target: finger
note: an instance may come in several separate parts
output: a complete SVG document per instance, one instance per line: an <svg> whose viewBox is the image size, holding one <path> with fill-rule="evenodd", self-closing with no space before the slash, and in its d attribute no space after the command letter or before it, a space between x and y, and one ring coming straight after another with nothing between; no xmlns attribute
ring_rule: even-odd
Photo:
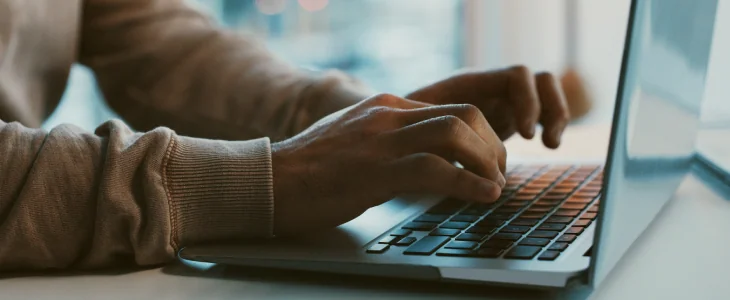
<svg viewBox="0 0 730 300"><path fill-rule="evenodd" d="M543 135L543 143L550 148L557 148L560 143L561 136L569 120L569 111L565 97L561 88L557 81L551 73L541 73L536 76L536 82L541 103L542 111L540 121L544 128Z"/></svg>
<svg viewBox="0 0 730 300"><path fill-rule="evenodd" d="M368 107L381 106L399 109L414 109L427 107L433 105L413 100L402 98L394 95L388 94L379 94L361 102L362 105Z"/></svg>
<svg viewBox="0 0 730 300"><path fill-rule="evenodd" d="M449 160L457 161L473 172L502 186L506 183L505 177L501 171L498 152L502 147L501 141L495 137L488 142L482 139L475 131L459 118L451 115L446 115L420 122L395 131L388 142L397 151L397 155L408 155L416 153L432 153Z"/></svg>
<svg viewBox="0 0 730 300"><path fill-rule="evenodd" d="M465 201L494 202L500 197L501 189L495 182L486 179L466 170L458 168L442 158L432 154L424 153L417 153L401 158L395 162L393 171L388 174L393 177L389 182L393 183L392 189L399 193L410 193L419 192L430 193L457 198Z"/></svg>
<svg viewBox="0 0 730 300"><path fill-rule="evenodd" d="M400 111L399 118L402 126L407 126L427 120L449 115L456 116L472 128L484 141L488 143L499 138L479 108L473 105L467 104L451 104L445 105L432 106L416 109Z"/></svg>
<svg viewBox="0 0 730 300"><path fill-rule="evenodd" d="M539 119L541 109L537 90L535 84L535 78L527 67L522 66L518 66L510 69L508 74L509 78L508 85L508 97L513 104L517 127L519 132L524 138L529 139L534 137L536 125Z"/></svg>

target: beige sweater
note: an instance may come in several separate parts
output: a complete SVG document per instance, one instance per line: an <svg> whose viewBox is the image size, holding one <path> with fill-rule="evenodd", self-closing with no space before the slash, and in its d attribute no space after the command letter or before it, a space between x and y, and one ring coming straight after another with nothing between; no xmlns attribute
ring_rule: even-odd
<svg viewBox="0 0 730 300"><path fill-rule="evenodd" d="M0 0L0 270L63 268L94 268L122 264L156 265L171 260L182 245L212 241L272 236L274 210L273 179L269 139L281 139L299 132L320 117L364 98L366 91L337 72L311 76L276 60L253 40L221 31L203 16L183 4L183 0ZM133 128L147 133L136 133L117 120L102 125L92 134L71 126L60 126L48 132L37 128L59 103L71 65L77 61L92 68L110 105Z"/></svg>

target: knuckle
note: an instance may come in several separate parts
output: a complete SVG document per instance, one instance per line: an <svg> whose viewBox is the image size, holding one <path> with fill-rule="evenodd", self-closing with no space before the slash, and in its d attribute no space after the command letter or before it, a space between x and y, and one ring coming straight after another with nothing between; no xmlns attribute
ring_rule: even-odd
<svg viewBox="0 0 730 300"><path fill-rule="evenodd" d="M462 125L462 121L458 117L451 115L446 115L448 116L443 116L438 119L439 125L443 133L449 135L454 135L458 134L461 129Z"/></svg>
<svg viewBox="0 0 730 300"><path fill-rule="evenodd" d="M481 115L481 112L479 108L474 105L470 104L460 104L460 109L462 113L463 120L467 122L467 123L471 123L477 120L478 120Z"/></svg>
<svg viewBox="0 0 730 300"><path fill-rule="evenodd" d="M497 148L497 152L500 162L505 162L507 157L507 150L504 144L503 143L499 143L499 145Z"/></svg>
<svg viewBox="0 0 730 300"><path fill-rule="evenodd" d="M394 95L386 93L382 93L372 97L371 99L374 105L383 106L391 106L398 101L399 101L400 98Z"/></svg>
<svg viewBox="0 0 730 300"><path fill-rule="evenodd" d="M527 66L523 65L515 65L510 68L516 76L521 77L527 77L531 76L531 71Z"/></svg>

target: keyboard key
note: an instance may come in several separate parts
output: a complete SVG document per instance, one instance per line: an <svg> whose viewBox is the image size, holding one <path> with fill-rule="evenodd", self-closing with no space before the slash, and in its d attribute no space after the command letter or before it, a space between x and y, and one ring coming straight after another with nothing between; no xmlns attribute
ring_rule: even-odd
<svg viewBox="0 0 730 300"><path fill-rule="evenodd" d="M511 222L510 221L510 225L515 226L532 226L536 225L539 221L534 219L520 219L518 218Z"/></svg>
<svg viewBox="0 0 730 300"><path fill-rule="evenodd" d="M507 220L512 218L514 215L514 213L492 213L487 216L487 217L491 219Z"/></svg>
<svg viewBox="0 0 730 300"><path fill-rule="evenodd" d="M472 256L476 254L473 251L464 249L456 249L447 248L439 250L436 254L438 256Z"/></svg>
<svg viewBox="0 0 730 300"><path fill-rule="evenodd" d="M402 227L402 229L409 229L415 231L429 231L435 228L438 224L434 223L416 222L410 222Z"/></svg>
<svg viewBox="0 0 730 300"><path fill-rule="evenodd" d="M460 249L474 249L478 244L478 243L471 241L453 241L447 244L446 244L445 248Z"/></svg>
<svg viewBox="0 0 730 300"><path fill-rule="evenodd" d="M523 209L521 208L523 207L513 207L503 206L498 208L493 212L498 213L515 213Z"/></svg>
<svg viewBox="0 0 730 300"><path fill-rule="evenodd" d="M492 237L489 239L502 240L508 240L515 241L519 240L522 236L522 234L514 233L503 233L501 232L496 234Z"/></svg>
<svg viewBox="0 0 730 300"><path fill-rule="evenodd" d="M509 233L525 233L529 231L530 231L531 227L527 226L513 226L510 225L503 227L500 232Z"/></svg>
<svg viewBox="0 0 730 300"><path fill-rule="evenodd" d="M599 192L601 191L601 187L593 186L584 186L586 187L582 187L578 192L587 192L592 193Z"/></svg>
<svg viewBox="0 0 730 300"><path fill-rule="evenodd" d="M555 187L560 188L567 188L574 189L580 185L580 184L576 182L572 182L562 181L561 182L555 185Z"/></svg>
<svg viewBox="0 0 730 300"><path fill-rule="evenodd" d="M592 200L593 202L593 197L584 197L572 196L566 200L566 203L590 203Z"/></svg>
<svg viewBox="0 0 730 300"><path fill-rule="evenodd" d="M556 216L573 217L575 217L579 215L581 211L579 210L572 210L560 209L552 215Z"/></svg>
<svg viewBox="0 0 730 300"><path fill-rule="evenodd" d="M439 228L458 229L464 229L468 228L471 224L467 222L453 222L449 221L451 222L447 222L441 225Z"/></svg>
<svg viewBox="0 0 730 300"><path fill-rule="evenodd" d="M498 227L499 226L489 227L482 227L474 226L466 230L466 233L477 234L489 234L495 231Z"/></svg>
<svg viewBox="0 0 730 300"><path fill-rule="evenodd" d="M399 236L387 236L380 240L378 243L383 244L393 244L402 238Z"/></svg>
<svg viewBox="0 0 730 300"><path fill-rule="evenodd" d="M554 187L554 188L550 190L549 194L552 193L566 194L566 195L570 193L575 189L571 188L566 188L558 187Z"/></svg>
<svg viewBox="0 0 730 300"><path fill-rule="evenodd" d="M519 242L519 245L532 246L539 246L543 247L548 245L549 244L551 240L550 239L540 238L531 238L529 237L524 239Z"/></svg>
<svg viewBox="0 0 730 300"><path fill-rule="evenodd" d="M583 232L584 230L584 228L582 227L574 226L570 228L565 232L571 234L575 234L577 235Z"/></svg>
<svg viewBox="0 0 730 300"><path fill-rule="evenodd" d="M476 223L475 225L481 227L496 227L500 226L505 223L505 219L495 219L490 216L487 216L487 217Z"/></svg>
<svg viewBox="0 0 730 300"><path fill-rule="evenodd" d="M531 259L541 251L542 247L532 246L516 246L509 251L505 256L505 258L516 259Z"/></svg>
<svg viewBox="0 0 730 300"><path fill-rule="evenodd" d="M581 219L575 222L577 223L574 223L574 226L586 227L589 226L592 221L593 220L587 219Z"/></svg>
<svg viewBox="0 0 730 300"><path fill-rule="evenodd" d="M535 199L536 196L534 195L519 195L512 197L513 198L509 201L507 202L528 202L528 203Z"/></svg>
<svg viewBox="0 0 730 300"><path fill-rule="evenodd" d="M455 229L449 229L439 228L434 230L428 235L435 236L447 236L452 237L457 235L462 231Z"/></svg>
<svg viewBox="0 0 730 300"><path fill-rule="evenodd" d="M409 246L414 243L416 242L416 238L411 236L407 237L405 237L401 239L394 244L397 246Z"/></svg>
<svg viewBox="0 0 730 300"><path fill-rule="evenodd" d="M511 246L515 242L508 240L498 240L490 239L482 244L479 248L481 249L484 248L488 248L505 249Z"/></svg>
<svg viewBox="0 0 730 300"><path fill-rule="evenodd" d="M450 219L450 221L461 222L474 222L478 220L479 218L479 216L469 215L457 215Z"/></svg>
<svg viewBox="0 0 730 300"><path fill-rule="evenodd" d="M563 242L570 243L574 241L576 239L577 235L573 234L564 234L559 238L556 240L559 242Z"/></svg>
<svg viewBox="0 0 730 300"><path fill-rule="evenodd" d="M546 196L551 197L559 197L563 199L567 198L569 193L570 192L559 192L551 191L547 193Z"/></svg>
<svg viewBox="0 0 730 300"><path fill-rule="evenodd" d="M551 204L553 205L557 204L561 202L565 199L565 196L555 195L545 195L539 198L541 199L538 200L542 201L547 204Z"/></svg>
<svg viewBox="0 0 730 300"><path fill-rule="evenodd" d="M579 218L582 219L590 219L592 220L596 218L597 216L597 214L595 213L585 213Z"/></svg>
<svg viewBox="0 0 730 300"><path fill-rule="evenodd" d="M542 193L543 189L529 189L523 188L517 192L519 196L520 195L537 195L541 193Z"/></svg>
<svg viewBox="0 0 730 300"><path fill-rule="evenodd" d="M592 213L597 213L599 208L598 205L593 205L595 206L590 207L587 212Z"/></svg>
<svg viewBox="0 0 730 300"><path fill-rule="evenodd" d="M570 244L562 242L561 242L557 242L553 244L548 248L550 250L561 251L565 250L568 246Z"/></svg>
<svg viewBox="0 0 730 300"><path fill-rule="evenodd" d="M543 219L546 214L547 213L539 212L525 212L520 215L520 218L527 219Z"/></svg>
<svg viewBox="0 0 730 300"><path fill-rule="evenodd" d="M579 192L575 193L575 196L578 197L589 197L594 198L598 196L599 196L600 192L596 191L594 192Z"/></svg>
<svg viewBox="0 0 730 300"><path fill-rule="evenodd" d="M554 260L559 256L561 252L557 251L545 251L544 253L540 255L538 259L546 261L544 260L550 261Z"/></svg>
<svg viewBox="0 0 730 300"><path fill-rule="evenodd" d="M365 251L368 253L377 253L375 254L384 253L387 249L388 251L389 246L388 244L375 244Z"/></svg>
<svg viewBox="0 0 730 300"><path fill-rule="evenodd" d="M483 248L485 249L480 249L476 251L476 256L488 258L497 258L501 254L503 250L502 249L490 248Z"/></svg>
<svg viewBox="0 0 730 300"><path fill-rule="evenodd" d="M463 233L456 237L456 240L471 241L481 241L485 236L486 238L486 234L474 233Z"/></svg>
<svg viewBox="0 0 730 300"><path fill-rule="evenodd" d="M536 202L535 201L535 205L550 206L554 206L559 205L562 201L562 199L548 199L542 198Z"/></svg>
<svg viewBox="0 0 730 300"><path fill-rule="evenodd" d="M405 229L398 229L393 231L389 234L392 236L400 236L402 237L410 235L412 232L411 230Z"/></svg>
<svg viewBox="0 0 730 300"><path fill-rule="evenodd" d="M418 222L439 223L444 222L450 216L446 215L445 215L423 214L415 219L414 221Z"/></svg>
<svg viewBox="0 0 730 300"><path fill-rule="evenodd" d="M526 212L531 213L545 213L549 212L553 210L553 207L539 206L532 206L534 207L530 207Z"/></svg>
<svg viewBox="0 0 730 300"><path fill-rule="evenodd" d="M458 213L461 215L467 215L480 216L489 211L488 209L486 210L481 210L469 208L466 209Z"/></svg>
<svg viewBox="0 0 730 300"><path fill-rule="evenodd" d="M571 222L572 222L573 218L569 217L558 217L550 216L546 221L546 223L556 223L567 224Z"/></svg>
<svg viewBox="0 0 730 300"><path fill-rule="evenodd" d="M529 236L529 237L536 238L547 238L551 239L556 237L558 234L558 232L554 231L547 231L535 230L537 231L533 231Z"/></svg>
<svg viewBox="0 0 730 300"><path fill-rule="evenodd" d="M564 228L565 230L566 225L562 224L554 223L543 223L545 224L541 224L538 228L538 230L555 231L562 231Z"/></svg>
<svg viewBox="0 0 730 300"><path fill-rule="evenodd" d="M451 239L445 236L426 236L419 241L407 248L403 253L407 255L430 255L443 245Z"/></svg>
<svg viewBox="0 0 730 300"><path fill-rule="evenodd" d="M578 210L582 210L586 207L587 203L565 203L560 206L562 208L560 209Z"/></svg>

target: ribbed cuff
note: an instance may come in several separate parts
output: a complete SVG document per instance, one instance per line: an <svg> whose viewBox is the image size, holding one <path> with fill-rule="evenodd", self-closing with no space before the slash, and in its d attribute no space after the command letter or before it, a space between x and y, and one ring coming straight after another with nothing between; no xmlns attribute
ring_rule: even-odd
<svg viewBox="0 0 730 300"><path fill-rule="evenodd" d="M163 174L168 194L170 208L173 246L178 246L214 241L238 240L246 238L273 236L273 178L270 142L268 138L246 141L218 141L175 136L172 140Z"/></svg>

